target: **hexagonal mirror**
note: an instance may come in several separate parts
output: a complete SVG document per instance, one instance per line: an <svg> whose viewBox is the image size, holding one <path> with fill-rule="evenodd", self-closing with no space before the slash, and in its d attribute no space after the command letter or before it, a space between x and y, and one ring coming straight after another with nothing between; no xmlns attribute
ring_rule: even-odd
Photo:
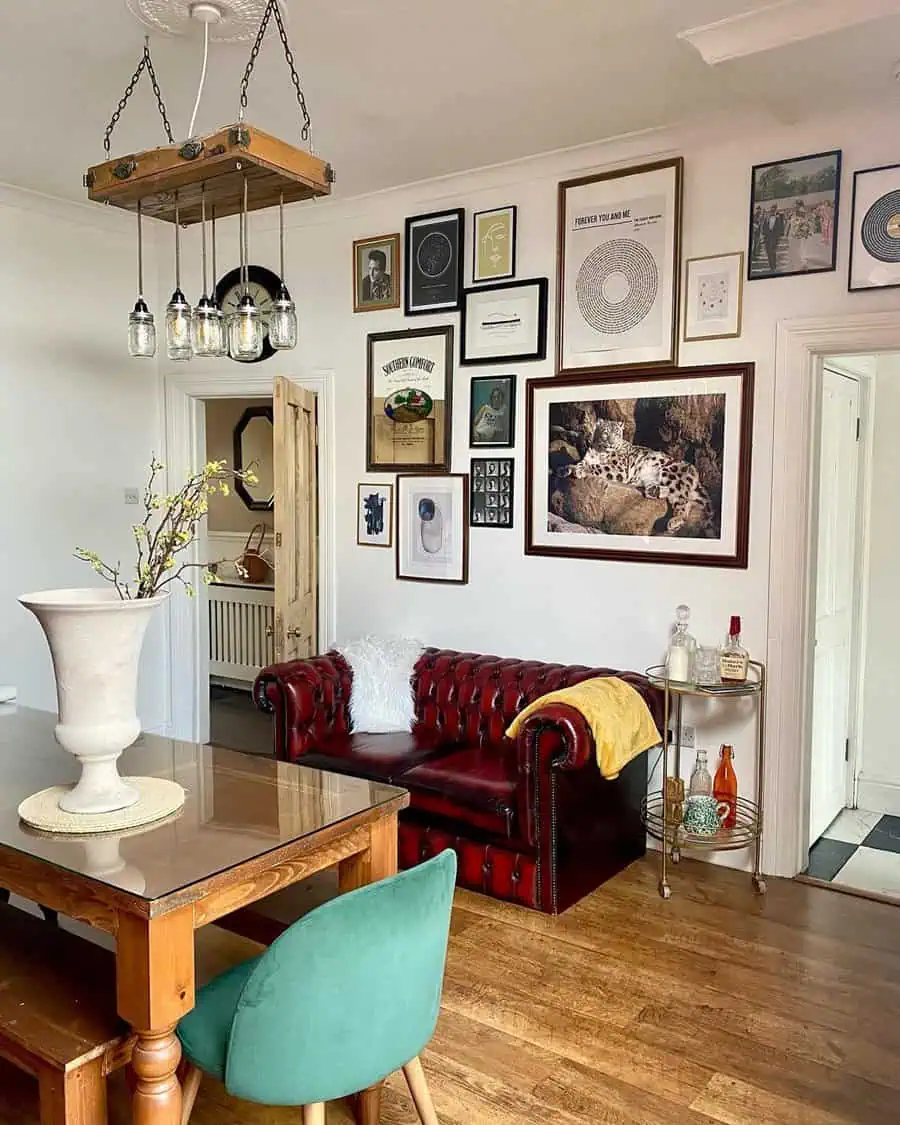
<svg viewBox="0 0 900 1125"><path fill-rule="evenodd" d="M268 511L274 509L274 441L273 412L271 406L255 406L246 408L235 428L233 461L235 470L240 471L252 470L258 479L256 484L250 484L240 480L235 480L235 489L248 509L255 511Z"/></svg>

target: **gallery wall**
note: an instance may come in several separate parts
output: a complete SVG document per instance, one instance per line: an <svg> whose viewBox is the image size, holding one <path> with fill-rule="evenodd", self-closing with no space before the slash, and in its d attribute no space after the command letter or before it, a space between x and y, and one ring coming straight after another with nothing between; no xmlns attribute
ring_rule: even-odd
<svg viewBox="0 0 900 1125"><path fill-rule="evenodd" d="M768 622L769 538L776 324L780 319L900 308L898 292L847 293L847 248L852 170L894 161L894 121L870 113L790 127L735 120L653 133L544 156L345 201L338 199L288 208L288 281L301 313L298 349L267 361L273 372L289 375L324 369L334 372L336 408L337 637L340 642L365 632L406 633L430 644L523 657L641 669L661 659L675 606L684 600L693 608L693 630L702 643L719 641L733 612L743 617L745 642L753 656L765 655ZM367 333L451 323L458 327L458 314L405 318L401 310L352 313L352 240L402 231L405 217L456 206L468 212L515 203L518 208L518 278L549 276L551 283L550 339L554 340L557 184L563 178L673 155L685 156L682 258L746 249L751 164L840 147L844 160L837 272L745 283L741 338L680 345L681 364L751 361L756 364L756 397L753 435L749 565L746 570L529 557L524 554L524 488L517 489L514 529L471 529L469 583L462 587L396 581L393 552L356 546L356 486L359 481L393 479L365 471ZM547 361L490 368L455 368L452 471L469 470L467 413L470 376L512 370L518 374L516 478L525 479L525 380L554 374L552 343ZM699 714L698 741L715 749L724 738L736 744L738 772L749 797L750 714L736 707ZM251 217L251 261L277 267L277 232L271 215ZM236 234L223 222L219 261L237 257ZM160 293L172 288L165 246ZM467 249L466 284L471 277L471 260Z"/></svg>
<svg viewBox="0 0 900 1125"><path fill-rule="evenodd" d="M15 601L19 594L40 589L99 585L99 578L71 554L78 544L95 550L108 560L132 561L131 527L138 509L124 504L124 488L142 486L152 450L161 451L156 361L132 361L127 354L127 317L135 298L134 221L96 206L63 202L0 186L0 474L4 482L2 548L0 552L0 683L16 686L21 704L55 711L55 687L48 648L38 622ZM143 651L139 704L141 723L150 730L166 727L168 710L163 619L153 622Z"/></svg>

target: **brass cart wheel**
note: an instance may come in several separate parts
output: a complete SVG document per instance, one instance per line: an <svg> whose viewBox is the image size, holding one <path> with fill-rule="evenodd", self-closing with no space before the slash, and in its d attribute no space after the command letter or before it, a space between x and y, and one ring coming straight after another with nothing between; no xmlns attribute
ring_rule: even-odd
<svg viewBox="0 0 900 1125"><path fill-rule="evenodd" d="M754 875L752 881L755 892L760 895L766 894L767 890L767 885L766 881L762 876Z"/></svg>
<svg viewBox="0 0 900 1125"><path fill-rule="evenodd" d="M669 884L661 881L659 884L658 889L660 896L665 900L671 899L671 888Z"/></svg>
<svg viewBox="0 0 900 1125"><path fill-rule="evenodd" d="M672 863L676 865L680 863L682 857L681 852L679 847L675 846L671 852L671 859Z"/></svg>

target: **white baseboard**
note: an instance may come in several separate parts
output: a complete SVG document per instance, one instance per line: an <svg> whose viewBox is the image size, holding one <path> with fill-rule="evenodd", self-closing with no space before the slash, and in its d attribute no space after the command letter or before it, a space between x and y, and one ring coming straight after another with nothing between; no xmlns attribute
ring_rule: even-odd
<svg viewBox="0 0 900 1125"><path fill-rule="evenodd" d="M857 802L859 807L865 810L900 816L900 783L888 781L876 778L868 778L861 774L858 780Z"/></svg>

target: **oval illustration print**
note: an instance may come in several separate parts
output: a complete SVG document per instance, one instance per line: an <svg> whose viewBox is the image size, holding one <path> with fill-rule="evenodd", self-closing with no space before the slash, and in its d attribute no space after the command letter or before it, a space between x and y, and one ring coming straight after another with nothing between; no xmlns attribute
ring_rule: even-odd
<svg viewBox="0 0 900 1125"><path fill-rule="evenodd" d="M384 412L392 421L400 423L411 423L423 420L431 414L434 405L432 397L422 390L411 388L405 388L392 393L386 400L384 406Z"/></svg>

